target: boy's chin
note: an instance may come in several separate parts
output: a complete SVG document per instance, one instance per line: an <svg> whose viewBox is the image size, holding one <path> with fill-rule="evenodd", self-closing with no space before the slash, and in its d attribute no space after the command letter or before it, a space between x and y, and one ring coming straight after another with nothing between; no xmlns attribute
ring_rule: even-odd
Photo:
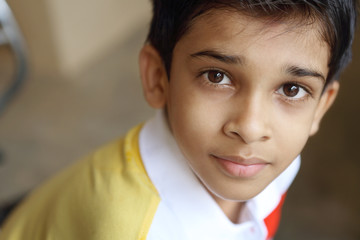
<svg viewBox="0 0 360 240"><path fill-rule="evenodd" d="M223 188L219 190L214 189L207 187L206 186L206 190L210 193L210 195L216 199L219 199L227 201L240 202L245 202L255 197L263 191L265 187L264 188L260 188L254 189L255 188L250 189L246 189L240 190L240 188L238 188L235 192L234 189L228 188Z"/></svg>
<svg viewBox="0 0 360 240"><path fill-rule="evenodd" d="M213 192L212 195L215 195L223 200L237 202L245 202L249 200L250 200L258 195L261 191L255 193L254 192L248 193L237 193L239 194L233 193L217 193Z"/></svg>

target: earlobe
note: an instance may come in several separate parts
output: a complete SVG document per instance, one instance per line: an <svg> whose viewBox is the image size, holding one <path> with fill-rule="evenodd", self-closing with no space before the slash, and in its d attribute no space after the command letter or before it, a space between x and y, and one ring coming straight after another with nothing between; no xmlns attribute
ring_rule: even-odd
<svg viewBox="0 0 360 240"><path fill-rule="evenodd" d="M321 120L325 114L332 105L335 100L339 90L340 85L338 81L336 80L332 82L328 84L328 85L325 89L320 99L313 121L310 132L310 136L314 135L319 129L320 124Z"/></svg>
<svg viewBox="0 0 360 240"><path fill-rule="evenodd" d="M162 59L155 48L151 44L146 44L142 49L139 56L139 64L142 83L144 95L146 100L151 107L156 108L162 108L166 105L167 95L168 81L166 71L163 65Z"/></svg>

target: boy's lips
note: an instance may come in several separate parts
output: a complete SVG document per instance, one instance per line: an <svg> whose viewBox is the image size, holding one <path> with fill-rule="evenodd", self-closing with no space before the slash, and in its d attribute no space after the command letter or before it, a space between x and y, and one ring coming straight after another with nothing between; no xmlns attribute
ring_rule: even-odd
<svg viewBox="0 0 360 240"><path fill-rule="evenodd" d="M245 178L250 178L254 176L259 173L262 169L266 167L269 163L264 160L260 158L253 157L249 158L244 158L240 156L229 156L211 155L217 162L224 171L229 175L234 177Z"/></svg>

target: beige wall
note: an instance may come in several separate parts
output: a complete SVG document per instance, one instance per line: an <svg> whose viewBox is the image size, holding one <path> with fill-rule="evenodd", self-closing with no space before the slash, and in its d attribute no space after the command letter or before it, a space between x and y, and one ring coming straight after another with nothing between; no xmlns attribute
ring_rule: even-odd
<svg viewBox="0 0 360 240"><path fill-rule="evenodd" d="M55 51L55 47L47 11L46 6L43 0L33 0L29 1L15 0L8 0L8 4L10 5L25 38L32 71L39 72L42 74L46 74L53 73L56 69L58 65L58 60Z"/></svg>
<svg viewBox="0 0 360 240"><path fill-rule="evenodd" d="M33 0L29 1L17 0L9 0L8 2L12 9L17 19L26 39L33 71L37 74L49 74L74 75L83 69L92 61L115 44L125 40L132 32L137 30L142 23L150 18L150 0L100 0Z"/></svg>

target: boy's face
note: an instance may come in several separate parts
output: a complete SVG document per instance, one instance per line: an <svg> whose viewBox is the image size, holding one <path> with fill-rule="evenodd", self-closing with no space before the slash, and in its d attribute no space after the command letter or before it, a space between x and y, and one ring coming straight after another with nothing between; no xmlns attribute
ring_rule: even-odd
<svg viewBox="0 0 360 240"><path fill-rule="evenodd" d="M328 70L329 49L318 33L317 26L294 27L283 23L267 24L263 21L243 16L235 12L217 10L198 18L184 36L179 40L174 49L169 82L158 57L146 46L140 56L140 62L146 97L151 105L157 107L166 107L169 125L178 144L194 172L211 193L224 199L244 201L252 198L260 192L288 166L302 150L309 136L316 132L320 120L336 96L338 86L337 82L330 84L322 94Z"/></svg>

